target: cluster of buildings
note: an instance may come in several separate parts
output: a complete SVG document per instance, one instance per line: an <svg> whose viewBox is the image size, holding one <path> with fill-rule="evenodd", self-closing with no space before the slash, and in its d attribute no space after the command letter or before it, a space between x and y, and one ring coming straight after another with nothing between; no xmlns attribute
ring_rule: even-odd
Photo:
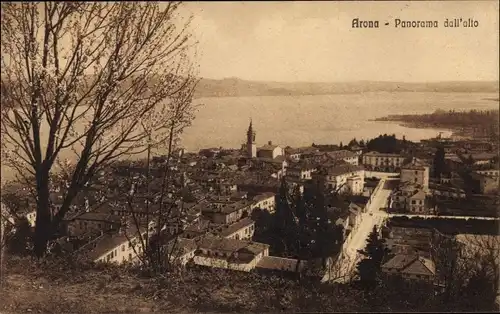
<svg viewBox="0 0 500 314"><path fill-rule="evenodd" d="M386 244L391 253L390 257L382 266L382 271L387 274L392 275L398 275L411 280L420 280L430 282L434 282L436 275L436 267L431 250L431 245L435 232L431 229L403 226L390 223L381 230Z"/></svg>
<svg viewBox="0 0 500 314"><path fill-rule="evenodd" d="M157 203L158 196L161 192L164 157L155 157L149 164L149 171L144 161L120 162L100 173L91 185L73 205L75 210L70 212L64 222L65 235L59 242L63 248L82 258L96 262L115 263L119 264L140 262L140 258L151 238L159 233L168 240L171 258L181 265L190 262L201 265L249 271L255 269L266 271L277 269L295 269L294 260L269 255L269 245L252 241L256 226L253 218L256 211L266 211L271 214L275 212L277 194L283 178L293 190L298 187L301 192L307 184L322 184L328 191L338 191L357 197L341 209L329 208L329 218L332 224L343 225L346 239L359 224L361 215L369 202L370 188L365 189L364 178L364 168L359 163L359 153L347 150L323 151L313 147L299 148L284 148L269 141L265 145L257 147L255 131L251 122L246 133L246 141L241 150L227 150L219 148L202 149L198 154L179 150L172 154L170 169L173 178L162 206ZM168 218L158 227L154 218L168 209ZM54 192L52 198L52 206L60 206L63 200L60 193ZM33 227L37 218L32 209L25 214ZM127 196L132 194L133 198L127 201ZM152 177L145 181L147 173Z"/></svg>
<svg viewBox="0 0 500 314"><path fill-rule="evenodd" d="M258 147L256 141L256 134L251 121L246 134L246 141L240 149L207 148L196 154L178 150L173 154L169 168L172 178L166 194L162 187L165 157L154 157L148 170L144 161L118 163L98 175L91 188L83 191L65 220L65 235L60 244L74 254L92 261L118 264L139 262L149 240L154 236L166 237L169 257L181 265L192 264L246 271L259 270L263 272L289 270L305 267L296 260L269 255L270 248L268 244L252 241L256 228L255 214L264 211L273 214L276 208L278 192L283 179L291 189L301 191L309 184L321 185L328 191L349 195L348 202L339 208L338 204L328 208L328 218L331 223L343 227L343 241L348 243L361 222L379 181L367 175L367 171L398 172L401 179L390 196L389 211L423 214L437 214L458 204L465 204L466 193L454 171L437 178L432 177L433 142L422 141L419 152L408 154L393 154L365 151L359 146L336 150L327 150L316 147L291 148L274 144L270 141ZM394 256L382 266L385 272L415 279L427 279L435 276L435 267L429 254L428 240L433 236L426 231L390 226L384 232ZM494 154L482 151L471 155L474 169L472 179L483 203L491 207L499 205L487 194L498 190L499 171L493 166ZM453 145L446 144L446 159L453 170L465 159L456 157L460 150L453 150ZM37 220L32 206L27 206L26 216L32 227ZM62 205L62 197L56 191L51 194L52 206ZM153 217L163 216L168 209L168 217L159 227ZM161 207L157 201L162 192L164 200ZM134 197L127 201L126 193ZM145 181L147 173L152 177Z"/></svg>

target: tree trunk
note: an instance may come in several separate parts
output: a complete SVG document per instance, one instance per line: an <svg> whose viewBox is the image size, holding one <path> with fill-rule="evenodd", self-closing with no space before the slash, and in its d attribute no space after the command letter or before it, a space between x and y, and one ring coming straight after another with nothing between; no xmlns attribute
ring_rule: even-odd
<svg viewBox="0 0 500 314"><path fill-rule="evenodd" d="M47 250L47 245L51 235L51 216L49 200L49 194L48 171L41 170L37 174L37 193L38 197L37 201L36 216L35 232L34 243L34 251L37 257L43 257Z"/></svg>

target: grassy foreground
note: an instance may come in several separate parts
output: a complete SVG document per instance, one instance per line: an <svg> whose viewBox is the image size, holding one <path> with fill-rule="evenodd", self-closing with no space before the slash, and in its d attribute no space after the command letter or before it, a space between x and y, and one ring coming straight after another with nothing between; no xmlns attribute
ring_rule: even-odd
<svg viewBox="0 0 500 314"><path fill-rule="evenodd" d="M0 313L135 313L146 312L179 313L212 312L260 312L331 311L351 312L360 310L359 304L350 301L357 299L356 295L348 295L339 288L336 296L319 291L332 286L325 286L314 283L300 284L296 281L275 277L268 277L257 274L227 271L218 269L203 269L195 268L160 278L158 276L153 278L142 275L136 270L112 266L71 265L60 261L37 261L30 258L9 256L5 264L2 280L4 285L0 291Z"/></svg>
<svg viewBox="0 0 500 314"><path fill-rule="evenodd" d="M5 264L2 278L3 286L0 292L0 313L143 313L147 312L178 313L214 312L218 313L247 312L261 313L272 312L410 312L437 311L460 311L460 305L445 304L440 300L434 298L431 290L424 287L383 285L368 293L351 285L327 285L309 281L300 282L275 276L271 277L254 273L234 272L211 268L193 268L173 274L151 277L141 274L139 270L113 266L80 265L59 261L36 261L30 258L9 256Z"/></svg>

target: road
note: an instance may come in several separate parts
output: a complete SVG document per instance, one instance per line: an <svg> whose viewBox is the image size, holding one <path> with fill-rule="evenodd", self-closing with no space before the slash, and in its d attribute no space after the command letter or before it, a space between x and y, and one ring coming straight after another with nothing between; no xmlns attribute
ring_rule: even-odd
<svg viewBox="0 0 500 314"><path fill-rule="evenodd" d="M380 210L381 207L387 207L387 200L391 192L390 184L388 184L391 179L382 178L379 184L380 188L373 194L373 198L367 209L367 212L362 214L362 219L357 229L353 231L352 237L348 243L347 242L341 255L342 257L337 263L333 263L331 267L336 269L335 270L331 270L326 273L322 281L344 281L351 277L358 259L358 250L363 249L366 245L366 241L374 226L376 225L380 227L383 223L387 216L386 212Z"/></svg>
<svg viewBox="0 0 500 314"><path fill-rule="evenodd" d="M382 226L387 218L401 216L426 218L451 219L471 219L494 220L499 220L499 218L489 217L463 216L445 216L429 215L388 213L379 209L388 207L388 197L390 196L394 182L398 180L397 178L391 178L382 175L379 187L375 193L369 207L367 208L367 212L362 214L362 219L357 229L353 231L352 238L345 245L338 261L334 261L321 281L346 282L352 277L356 264L360 257L358 251L366 247L366 241L374 226Z"/></svg>

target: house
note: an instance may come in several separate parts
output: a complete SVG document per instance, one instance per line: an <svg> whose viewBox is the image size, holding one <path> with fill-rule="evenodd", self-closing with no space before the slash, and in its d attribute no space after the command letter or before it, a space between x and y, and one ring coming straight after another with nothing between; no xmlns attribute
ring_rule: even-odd
<svg viewBox="0 0 500 314"><path fill-rule="evenodd" d="M474 162L474 165L487 165L492 163L495 157L498 157L498 154L494 153L491 153L483 152L481 153L469 154L466 156L463 157L466 158L472 158Z"/></svg>
<svg viewBox="0 0 500 314"><path fill-rule="evenodd" d="M343 161L349 164L356 166L359 164L359 156L355 153L351 151L347 150L340 150L336 151L333 151L324 153L333 161Z"/></svg>
<svg viewBox="0 0 500 314"><path fill-rule="evenodd" d="M274 159L278 157L279 156L285 156L285 153L283 148L277 145L273 145L272 141L269 141L268 144L258 148L257 151L257 157L263 158Z"/></svg>
<svg viewBox="0 0 500 314"><path fill-rule="evenodd" d="M215 234L224 238L231 239L241 240L246 239L252 239L255 229L255 221L248 217L246 217L232 224L225 226L219 228L215 233Z"/></svg>
<svg viewBox="0 0 500 314"><path fill-rule="evenodd" d="M385 231L387 231L385 236L384 236L387 247L393 254L408 254L412 255L417 254L421 256L430 258L431 244L433 233L432 229L428 228L417 227L387 226Z"/></svg>
<svg viewBox="0 0 500 314"><path fill-rule="evenodd" d="M312 173L316 172L316 167L313 165L309 163L301 162L295 162L297 163L292 163L287 167L286 172L286 176L292 178L307 180L313 179L312 178Z"/></svg>
<svg viewBox="0 0 500 314"><path fill-rule="evenodd" d="M189 239L197 239L214 230L215 230L220 227L220 225L214 223L209 220L204 219L200 219L187 226L179 236L179 237Z"/></svg>
<svg viewBox="0 0 500 314"><path fill-rule="evenodd" d="M194 258L197 247L195 240L182 238L178 238L171 241L167 244L166 254L167 254L166 258L172 263L184 266L191 260Z"/></svg>
<svg viewBox="0 0 500 314"><path fill-rule="evenodd" d="M301 159L302 151L301 149L297 148L286 147L284 150L286 158L291 161L298 161Z"/></svg>
<svg viewBox="0 0 500 314"><path fill-rule="evenodd" d="M251 163L255 168L266 169L271 169L272 172L275 173L275 177L279 178L286 173L286 170L288 166L288 162L284 156L278 156L274 158L263 157L259 157L252 159Z"/></svg>
<svg viewBox="0 0 500 314"><path fill-rule="evenodd" d="M363 148L357 145L354 145L350 147L349 150L353 152L358 156L361 156L363 152Z"/></svg>
<svg viewBox="0 0 500 314"><path fill-rule="evenodd" d="M401 189L397 189L392 192L390 196L390 201L389 208L396 210L404 210L406 207L407 197L406 193L402 190Z"/></svg>
<svg viewBox="0 0 500 314"><path fill-rule="evenodd" d="M423 190L419 189L403 188L399 187L391 193L390 200L390 209L398 211L404 211L414 213L427 213L432 210L429 205L427 195Z"/></svg>
<svg viewBox="0 0 500 314"><path fill-rule="evenodd" d="M374 171L398 172L403 164L406 158L399 154L395 154L381 153L372 151L362 155L362 163L368 171Z"/></svg>
<svg viewBox="0 0 500 314"><path fill-rule="evenodd" d="M433 183L429 183L429 191L431 195L441 197L451 198L462 199L466 197L466 195L465 191L457 186L454 186L451 182L451 178L449 182L450 183L443 183L439 184Z"/></svg>
<svg viewBox="0 0 500 314"><path fill-rule="evenodd" d="M276 193L270 192L265 192L257 195L252 198L253 204L251 205L251 209L259 208L265 210L266 210L270 213L274 213L276 206Z"/></svg>
<svg viewBox="0 0 500 314"><path fill-rule="evenodd" d="M408 207L407 209L412 213L422 213L426 212L426 203L425 205L426 196L425 192L422 190L418 190L412 195L408 198L408 202L407 203Z"/></svg>
<svg viewBox="0 0 500 314"><path fill-rule="evenodd" d="M406 279L433 282L436 274L436 269L435 265L433 261L427 258L416 255L397 254L388 261L382 265L382 272L391 275L398 275Z"/></svg>
<svg viewBox="0 0 500 314"><path fill-rule="evenodd" d="M402 166L400 172L401 184L406 185L417 186L421 188L425 191L428 191L429 185L429 166L425 164L418 159L414 158L411 163L406 164Z"/></svg>
<svg viewBox="0 0 500 314"><path fill-rule="evenodd" d="M136 262L138 255L143 254L143 247L138 233L138 229L134 227L128 228L126 232L124 227L115 232L109 233L102 233L99 237L80 248L77 253L85 259L95 262L99 262L120 264L128 262ZM146 228L141 227L140 230L141 234L144 239L149 235Z"/></svg>
<svg viewBox="0 0 500 314"><path fill-rule="evenodd" d="M347 178L346 185L346 191L353 195L359 195L363 194L364 188L364 175L363 177L359 176L355 176Z"/></svg>
<svg viewBox="0 0 500 314"><path fill-rule="evenodd" d="M349 192L353 194L362 194L363 192L365 172L363 166L355 166L348 164L342 164L344 165L339 165L325 169L324 168L314 174L313 179L320 184L324 184L325 188L332 190L339 189L340 192Z"/></svg>
<svg viewBox="0 0 500 314"><path fill-rule="evenodd" d="M209 236L200 240L198 247L193 260L196 265L236 270L249 272L249 271L253 270L263 257L269 255L269 245L250 241L243 240L229 239Z"/></svg>
<svg viewBox="0 0 500 314"><path fill-rule="evenodd" d="M250 216L252 210L251 206L252 202L247 200L242 200L236 201L229 202L225 204L210 204L202 209L202 214L208 218L213 222L219 224L230 224L236 222L242 218Z"/></svg>
<svg viewBox="0 0 500 314"><path fill-rule="evenodd" d="M95 212L86 212L78 215L66 221L67 227L68 235L73 236L86 233L91 230L101 230L99 231L117 230L120 226L122 222L122 217L108 212L93 211Z"/></svg>

